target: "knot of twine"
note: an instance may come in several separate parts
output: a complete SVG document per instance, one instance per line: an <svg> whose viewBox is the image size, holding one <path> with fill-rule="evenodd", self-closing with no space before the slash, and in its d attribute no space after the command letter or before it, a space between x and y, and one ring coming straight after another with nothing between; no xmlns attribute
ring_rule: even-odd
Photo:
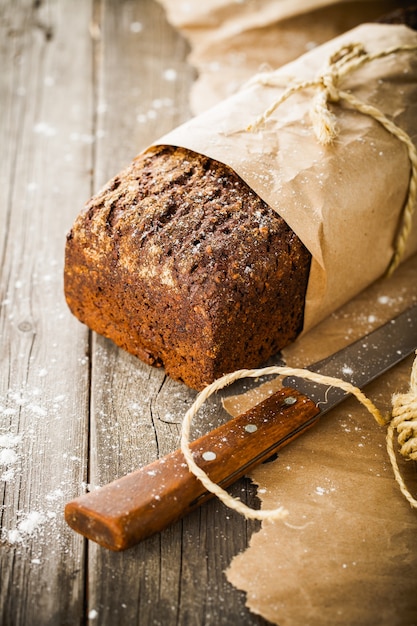
<svg viewBox="0 0 417 626"><path fill-rule="evenodd" d="M417 356L413 364L410 381L410 385L408 393L402 394L394 394L392 401L393 408L392 413L392 419L388 427L387 436L387 447L394 473L397 481L403 494L413 508L417 508L417 500L412 497L405 485L399 469L394 449L394 431L396 430L398 434L398 442L400 446L400 453L409 460L417 461Z"/></svg>
<svg viewBox="0 0 417 626"><path fill-rule="evenodd" d="M323 72L313 79L290 85L274 103L259 117L245 129L251 131L257 130L275 111L281 104L297 92L311 88L317 91L310 108L310 117L315 135L319 143L323 145L329 145L335 140L338 134L336 117L329 107L329 103L345 102L353 109L376 120L390 133L406 146L411 168L408 189L407 198L400 217L401 226L395 239L394 246L394 253L387 271L388 275L392 274L399 264L404 254L407 240L411 230L417 192L417 150L408 134L391 120L385 116L381 110L368 103L363 102L351 93L340 88L340 81L346 74L350 73L366 63L401 52L417 50L417 45L400 45L372 54L367 53L363 45L359 43L346 44L338 51L331 56ZM273 72L257 76L248 84L259 83L266 86L281 86L282 79Z"/></svg>
<svg viewBox="0 0 417 626"><path fill-rule="evenodd" d="M195 401L185 415L182 423L181 442L181 449L190 470L200 481L209 492L218 497L225 505L241 514L247 519L268 520L283 520L288 514L288 510L281 506L271 510L256 510L246 505L240 500L233 497L210 478L195 462L189 444L190 431L192 420L206 400L214 393L239 379L249 377L254 378L274 374L300 377L317 383L339 387L362 403L371 414L379 425L384 426L388 423L387 438L387 449L396 480L399 485L401 491L413 508L417 508L417 500L413 498L406 486L399 469L394 448L394 441L395 429L398 433L398 441L401 446L400 451L407 459L417 460L417 356L412 367L410 390L408 394L398 394L393 397L393 409L391 421L385 419L373 403L365 395L360 389L344 380L315 373L309 370L278 366L249 370L237 370L218 379L199 393Z"/></svg>

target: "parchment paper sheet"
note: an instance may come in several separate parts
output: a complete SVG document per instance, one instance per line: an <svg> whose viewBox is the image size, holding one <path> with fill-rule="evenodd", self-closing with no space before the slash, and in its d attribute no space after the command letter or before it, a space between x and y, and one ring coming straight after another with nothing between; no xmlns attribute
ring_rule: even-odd
<svg viewBox="0 0 417 626"><path fill-rule="evenodd" d="M392 474L385 448L385 433L356 401L349 400L322 420L315 428L281 451L277 461L263 465L253 473L262 507L271 508L283 503L290 513L287 523L264 523L261 530L253 536L248 550L234 559L226 574L230 582L247 593L247 604L252 611L281 626L411 626L417 622L417 516L400 493ZM170 20L190 41L192 48L190 60L198 69L199 77L191 97L196 114L234 92L265 63L275 68L296 58L315 44L324 42L362 22L373 19L397 6L398 2L303 2L279 0L253 0L249 2L222 0L201 3L159 0L167 9ZM303 336L284 352L288 365L302 366L324 357L389 319L417 299L417 259L416 255L400 267L392 278L379 280ZM407 390L412 357L364 390L382 410L388 410L392 392ZM253 393L230 401L226 408L234 415L278 386L272 383ZM417 495L416 464L402 461L401 466L412 494Z"/></svg>

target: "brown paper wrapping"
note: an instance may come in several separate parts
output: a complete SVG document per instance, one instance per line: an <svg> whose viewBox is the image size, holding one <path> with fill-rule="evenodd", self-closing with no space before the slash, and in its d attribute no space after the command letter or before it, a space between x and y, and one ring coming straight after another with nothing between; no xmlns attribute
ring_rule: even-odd
<svg viewBox="0 0 417 626"><path fill-rule="evenodd" d="M252 537L249 549L234 559L227 572L228 581L247 593L247 604L251 611L281 626L297 626L301 624L343 626L404 626L416 622L417 524L415 514L402 496L392 474L385 448L385 433L360 404L350 400L334 411L315 428L281 452L277 461L260 467L253 474L263 508L270 509L282 504L289 510L288 525L264 523L261 530ZM193 109L200 112L233 91L266 61L276 67L303 52L309 43L325 41L350 27L348 19L371 20L395 7L395 3L371 2L359 3L342 2L311 14L318 6L304 6L305 14L293 15L280 22L276 14L270 14L271 22L254 26L253 17L263 5L296 10L302 3L271 0L237 4L228 0L218 0L214 3L179 3L175 0L158 0L168 8L170 21L187 36L192 46L191 62L198 67L201 75L192 95ZM417 256L412 256L391 278L378 280L286 349L284 355L287 365L303 367L330 354L391 318L417 299ZM364 390L383 412L389 411L391 393L408 390L411 358ZM231 400L226 407L233 416L259 401L280 383L274 381L252 392ZM388 165L361 178L358 190L380 185L387 172L390 183L395 176ZM416 464L403 461L401 467L410 490L415 494L417 486ZM357 149L362 143L369 148L357 164L359 173L368 152L372 139L366 128L359 127ZM389 96L392 107L404 108L397 85ZM346 127L343 134L355 148L355 138ZM409 172L408 163L403 159L405 174ZM356 224L352 236L362 227ZM359 182L352 174L352 185ZM411 107L409 118L416 117ZM387 137L387 146L395 145ZM389 45L384 35L382 45ZM365 16L363 10L375 12Z"/></svg>
<svg viewBox="0 0 417 626"><path fill-rule="evenodd" d="M247 604L251 611L280 626L357 626L404 626L414 624L417 616L416 578L417 574L417 517L401 493L388 459L385 440L386 430L377 425L372 416L355 399L349 399L327 415L313 429L279 452L278 460L258 467L251 473L264 509L271 509L281 505L287 508L289 515L285 523L263 523L261 530L252 536L249 548L233 560L226 573L228 581L247 594ZM376 282L285 350L285 361L290 367L302 367L326 357L384 323L417 301L417 255L399 267L395 275ZM390 413L392 393L408 391L413 355L363 390L385 415ZM233 416L243 411L279 387L280 381L276 379L246 394L228 400L225 407ZM400 468L409 490L415 498L417 491L417 464L398 458Z"/></svg>
<svg viewBox="0 0 417 626"><path fill-rule="evenodd" d="M338 137L332 146L322 147L314 134L309 114L313 93L309 90L298 93L280 107L256 133L244 130L276 100L291 82L312 79L322 72L330 56L344 44L360 42L370 54L396 45L417 44L417 34L404 26L369 24L360 26L317 48L277 71L274 78L282 87L266 87L256 82L160 139L157 143L178 145L206 155L232 167L262 199L281 215L301 239L313 256L305 308L305 330L312 327L385 273L393 254L393 243L408 190L410 164L405 146L373 119L339 104L331 106L337 117ZM363 101L372 103L417 141L417 56L415 52L401 52L366 64L343 79L343 90L350 90ZM413 228L404 259L417 250L417 229Z"/></svg>
<svg viewBox="0 0 417 626"><path fill-rule="evenodd" d="M198 114L234 93L253 75L268 66L275 69L297 58L314 47L337 36L362 23L374 21L398 8L398 2L391 0L367 0L360 2L353 0L259 0L248 2L237 2L233 0L211 0L207 2L180 2L176 0L157 0L164 6L169 20L189 41L191 48L188 60L196 69L197 76L190 93L190 104L194 114Z"/></svg>

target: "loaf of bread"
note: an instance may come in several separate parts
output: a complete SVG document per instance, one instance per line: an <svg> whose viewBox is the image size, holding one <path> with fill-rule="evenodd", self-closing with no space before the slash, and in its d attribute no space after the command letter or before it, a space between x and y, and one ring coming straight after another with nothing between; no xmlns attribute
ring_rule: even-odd
<svg viewBox="0 0 417 626"><path fill-rule="evenodd" d="M160 145L150 149L136 158L128 168L108 183L103 190L90 200L75 222L67 238L65 266L65 295L71 311L90 328L151 365L164 367L167 374L193 388L200 389L225 373L241 368L258 366L296 337L302 328L304 304L310 265L310 253L280 216L263 201L227 166L186 149Z"/></svg>
<svg viewBox="0 0 417 626"><path fill-rule="evenodd" d="M258 366L297 337L302 329L325 316L386 271L407 188L409 162L396 137L390 136L378 123L341 106L340 133L335 150L321 153L315 137L304 124L305 113L300 100L300 130L295 134L290 113L287 130L280 122L256 136L234 132L252 122L252 116L270 106L274 90L255 83L250 89L242 89L224 108L220 105L212 114L185 126L139 156L87 204L67 237L65 268L65 294L70 309L83 323L152 366L163 366L168 375L198 390L224 374L242 368ZM325 60L353 42L360 41L374 53L382 46L395 49L398 43L416 41L405 27L365 25L311 52L282 70L282 81L292 75L315 76ZM414 89L404 55L398 55L398 75L393 74L389 57L385 65L374 65L357 83L369 87L373 106L382 106L388 92L410 99L388 105L387 114L414 135ZM392 15L387 21L412 23L415 11ZM390 182L388 171L398 172ZM213 150L203 157L209 143ZM409 253L417 246L412 240Z"/></svg>

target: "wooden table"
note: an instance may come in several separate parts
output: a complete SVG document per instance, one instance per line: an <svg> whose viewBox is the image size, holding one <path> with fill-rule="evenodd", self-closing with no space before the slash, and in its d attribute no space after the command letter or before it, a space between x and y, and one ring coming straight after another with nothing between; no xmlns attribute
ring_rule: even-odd
<svg viewBox="0 0 417 626"><path fill-rule="evenodd" d="M187 62L188 47L166 22L162 9L152 0L35 0L1 0L0 5L0 111L1 178L0 193L1 324L0 329L0 428L1 522L0 621L4 626L81 624L202 625L238 624L242 626L267 623L245 609L245 596L230 585L223 573L234 555L244 548L257 523L245 521L214 500L172 527L124 553L113 553L88 542L68 528L63 517L64 503L87 490L106 483L178 447L179 422L196 394L91 333L70 314L64 299L62 278L65 235L84 202L143 148L188 117L188 92L195 75ZM248 481L241 480L231 491L253 505L255 494ZM214 402L208 409L213 420L221 411Z"/></svg>

